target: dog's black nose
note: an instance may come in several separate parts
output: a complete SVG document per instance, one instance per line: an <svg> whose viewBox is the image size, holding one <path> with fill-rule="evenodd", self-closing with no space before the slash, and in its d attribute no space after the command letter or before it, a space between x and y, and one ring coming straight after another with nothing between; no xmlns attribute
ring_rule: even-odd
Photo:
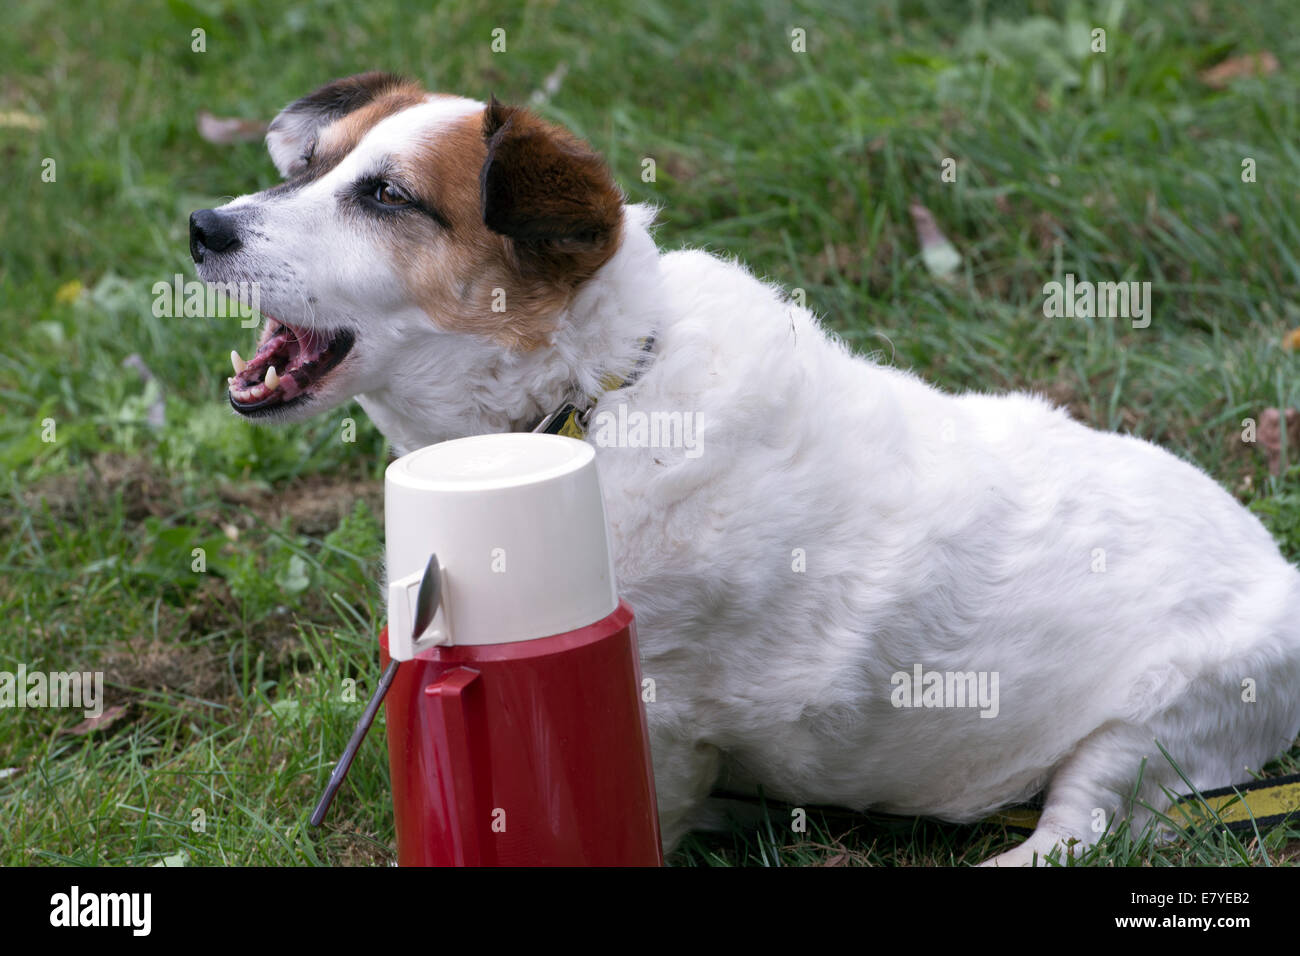
<svg viewBox="0 0 1300 956"><path fill-rule="evenodd" d="M209 251L219 253L237 248L240 244L233 216L226 216L213 209L204 209L192 213L189 221L190 233L190 249L192 257L197 264L203 262L205 253Z"/></svg>

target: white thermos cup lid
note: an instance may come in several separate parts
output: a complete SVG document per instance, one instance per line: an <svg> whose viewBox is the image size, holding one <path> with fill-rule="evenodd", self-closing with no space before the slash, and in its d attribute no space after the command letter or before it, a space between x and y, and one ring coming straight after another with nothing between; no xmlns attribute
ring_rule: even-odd
<svg viewBox="0 0 1300 956"><path fill-rule="evenodd" d="M385 474L385 510L390 654L399 661L438 644L496 644L529 640L571 631L595 623L614 611L618 603L609 539L592 446L554 434L509 433L469 437L427 446L391 462ZM431 627L414 642L411 633L418 584L431 554L436 554L443 573L441 605Z"/></svg>

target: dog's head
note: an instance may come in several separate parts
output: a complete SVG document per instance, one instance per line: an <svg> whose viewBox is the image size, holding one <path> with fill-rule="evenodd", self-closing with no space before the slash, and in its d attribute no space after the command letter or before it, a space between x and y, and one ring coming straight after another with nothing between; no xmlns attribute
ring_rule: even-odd
<svg viewBox="0 0 1300 956"><path fill-rule="evenodd" d="M266 145L285 182L214 209L197 211L190 218L190 247L201 278L214 283L254 283L265 322L256 352L230 382L229 401L240 415L288 421L301 419L360 394L385 390L396 368L409 375L450 375L497 353L534 350L547 345L555 321L579 287L613 255L620 241L624 200L603 162L579 139L519 108L426 92L408 80L379 72L334 81L285 108L270 125ZM424 365L413 369L409 356L418 352Z"/></svg>

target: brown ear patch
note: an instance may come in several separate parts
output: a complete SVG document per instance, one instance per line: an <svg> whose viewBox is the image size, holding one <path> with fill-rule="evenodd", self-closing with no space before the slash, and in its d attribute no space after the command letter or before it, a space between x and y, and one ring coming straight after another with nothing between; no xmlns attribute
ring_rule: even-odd
<svg viewBox="0 0 1300 956"><path fill-rule="evenodd" d="M591 276L616 251L621 233L623 197L604 162L591 148L569 132L545 122L525 110L500 104L493 96L483 115L482 134L488 152L480 174L481 217L488 229L513 240L521 271L568 284L576 284Z"/></svg>
<svg viewBox="0 0 1300 956"><path fill-rule="evenodd" d="M400 177L423 207L437 209L439 217L417 214L391 220L383 228L390 257L412 300L440 329L488 339L512 350L529 351L545 345L578 286L598 270L619 247L624 201L602 161L575 137L524 112L496 104L429 129L393 158ZM364 121L380 99L338 122L337 126Z"/></svg>
<svg viewBox="0 0 1300 956"><path fill-rule="evenodd" d="M447 331L484 337L510 349L528 351L547 344L555 321L572 294L568 284L548 282L536 276L522 277L509 239L486 228L481 218L479 176L485 155L480 114L474 113L421 139L400 162L418 199L442 212L450 228L441 228L426 216L407 217L406 225L390 239L390 254L413 300L439 327Z"/></svg>
<svg viewBox="0 0 1300 956"><path fill-rule="evenodd" d="M490 108L434 130L413 145L401 162L417 197L443 214L450 228L440 228L427 217L410 217L390 241L391 255L414 301L441 329L484 337L510 349L531 350L547 344L558 320L577 288L615 253L621 237L622 197L600 159L574 137L524 113L496 105L495 116ZM491 200L484 200L484 180L492 183ZM514 134L528 136L528 149ZM498 165L493 172L493 145Z"/></svg>

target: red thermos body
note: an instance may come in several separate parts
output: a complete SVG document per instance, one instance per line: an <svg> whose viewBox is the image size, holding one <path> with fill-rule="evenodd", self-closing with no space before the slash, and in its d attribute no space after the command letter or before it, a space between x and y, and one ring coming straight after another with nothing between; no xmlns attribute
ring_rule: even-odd
<svg viewBox="0 0 1300 956"><path fill-rule="evenodd" d="M633 613L614 593L607 532L591 447L566 437L518 434L482 436L429 446L389 465L386 504L390 579L389 624L380 638L383 665L393 655L403 660L385 702L399 861L402 866L662 865L662 857ZM422 564L435 551L443 568L443 601L433 625L421 641L398 637L412 618L406 596L416 575L403 573ZM493 643L494 627L507 639Z"/></svg>

